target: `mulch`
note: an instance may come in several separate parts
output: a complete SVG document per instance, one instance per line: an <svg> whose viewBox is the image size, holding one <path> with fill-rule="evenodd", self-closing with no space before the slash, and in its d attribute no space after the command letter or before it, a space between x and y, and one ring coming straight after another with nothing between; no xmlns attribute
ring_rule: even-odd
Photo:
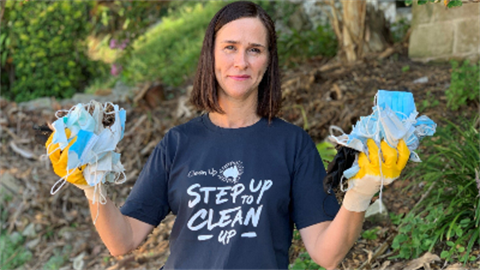
<svg viewBox="0 0 480 270"><path fill-rule="evenodd" d="M29 111L22 110L16 103L1 100L0 130L0 177L12 176L14 186L9 189L13 199L0 201L2 210L8 213L6 219L2 220L1 229L9 233L30 231L25 241L34 258L24 265L24 269L37 269L42 267L57 254L65 254L64 266L69 269L159 269L168 257L168 238L175 216L168 216L138 249L124 256L112 257L101 241L92 223L86 200L80 190L68 185L55 195L50 195L50 189L58 178L53 172L47 160L40 158L45 152L45 146L35 143L33 125L41 125L55 120L54 112L63 107L56 103L49 109ZM282 80L284 99L280 117L306 129L316 143L328 137L330 124L338 126L348 133L359 117L371 114L374 96L378 89L411 91L414 95L418 110L440 124L445 119L454 119L461 115L470 117L479 111L476 105L468 106L455 113L447 109L445 94L450 82L450 67L448 63L425 64L410 61L406 56L406 47L400 47L396 52L381 60L377 57L367 57L364 61L348 65L338 63L331 59L316 59L284 72ZM193 115L183 118L177 112L179 104L186 97L179 95L173 99L161 101L154 109L131 102L118 104L127 110L126 134L118 146L127 175L128 181L119 186L108 186L109 197L118 205L122 205L153 148L171 127L185 122L199 114L187 105ZM389 247L397 228L390 223L374 224L366 222L364 229L379 227L378 239L374 240L359 239L340 267L341 269L395 267L404 267L409 262L387 259L393 253ZM387 188L383 195L388 211L398 214L408 212L418 200L419 186L403 190L410 180L404 179ZM292 260L302 249L302 242L294 241L292 249ZM422 76L429 78L427 83L413 83ZM432 263L429 267L440 269L444 263ZM431 105L435 99L439 102L435 106Z"/></svg>

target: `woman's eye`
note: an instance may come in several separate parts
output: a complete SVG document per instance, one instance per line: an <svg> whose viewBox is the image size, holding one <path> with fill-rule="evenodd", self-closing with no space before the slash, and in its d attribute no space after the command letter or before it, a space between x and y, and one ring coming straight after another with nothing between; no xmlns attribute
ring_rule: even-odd
<svg viewBox="0 0 480 270"><path fill-rule="evenodd" d="M250 51L254 53L260 53L261 52L260 49L256 48L251 48Z"/></svg>
<svg viewBox="0 0 480 270"><path fill-rule="evenodd" d="M234 46L230 45L228 46L226 46L225 49L228 50L234 50L235 49Z"/></svg>

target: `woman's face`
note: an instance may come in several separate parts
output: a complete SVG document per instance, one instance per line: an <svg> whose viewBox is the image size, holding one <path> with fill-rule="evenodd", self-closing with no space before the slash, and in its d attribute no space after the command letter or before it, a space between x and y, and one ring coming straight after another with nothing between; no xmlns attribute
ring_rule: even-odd
<svg viewBox="0 0 480 270"><path fill-rule="evenodd" d="M246 100L250 97L256 99L259 85L268 66L269 60L269 54L267 40L267 30L259 18L242 18L230 22L223 26L216 34L214 53L215 61L215 73L219 88L219 99L225 98L239 100Z"/></svg>

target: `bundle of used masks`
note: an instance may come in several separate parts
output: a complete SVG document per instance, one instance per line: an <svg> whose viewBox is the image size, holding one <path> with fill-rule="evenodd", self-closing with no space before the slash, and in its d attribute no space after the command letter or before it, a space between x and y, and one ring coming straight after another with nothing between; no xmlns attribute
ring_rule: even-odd
<svg viewBox="0 0 480 270"><path fill-rule="evenodd" d="M413 94L409 92L404 92L380 90L376 93L372 115L364 117L360 117L350 134L345 134L339 127L333 126L329 128L332 135L334 130L340 131L343 134L339 136L330 135L328 139L338 145L339 155L329 164L327 176L324 181L324 188L326 192L330 193L331 189L339 186L344 191L342 185L343 179L349 179L356 175L360 169L357 161L358 153L363 151L368 157L367 139L373 139L379 146L382 139L385 140L391 148L396 148L400 139L404 140L411 153L409 160L416 162L422 162L415 151L418 147L421 140L426 136L432 136L436 130L436 123L428 117L424 115L417 117L418 113L415 106Z"/></svg>
<svg viewBox="0 0 480 270"><path fill-rule="evenodd" d="M120 184L126 181L126 177L123 166L120 161L120 154L115 152L118 142L123 138L125 127L126 111L118 106L109 102L102 104L95 101L85 104L77 104L69 110L58 110L55 115L58 119L52 124L54 131L46 143L47 154L52 161L55 173L62 177L52 186L51 195L57 193L66 182L85 187L87 185L95 188L92 203L96 201L105 204L106 198L102 189L102 185L108 182Z"/></svg>

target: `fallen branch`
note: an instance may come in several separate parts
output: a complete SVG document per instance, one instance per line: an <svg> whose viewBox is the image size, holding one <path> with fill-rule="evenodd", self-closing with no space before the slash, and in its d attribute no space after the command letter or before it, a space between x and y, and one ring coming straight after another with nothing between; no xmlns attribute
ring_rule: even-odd
<svg viewBox="0 0 480 270"><path fill-rule="evenodd" d="M136 96L134 97L133 102L136 104L143 98L148 91L152 85L152 83L146 83L144 86Z"/></svg>
<svg viewBox="0 0 480 270"><path fill-rule="evenodd" d="M13 151L25 158L30 159L37 159L37 157L31 152L27 150L22 149L17 146L14 141L10 141L10 144L9 144Z"/></svg>

